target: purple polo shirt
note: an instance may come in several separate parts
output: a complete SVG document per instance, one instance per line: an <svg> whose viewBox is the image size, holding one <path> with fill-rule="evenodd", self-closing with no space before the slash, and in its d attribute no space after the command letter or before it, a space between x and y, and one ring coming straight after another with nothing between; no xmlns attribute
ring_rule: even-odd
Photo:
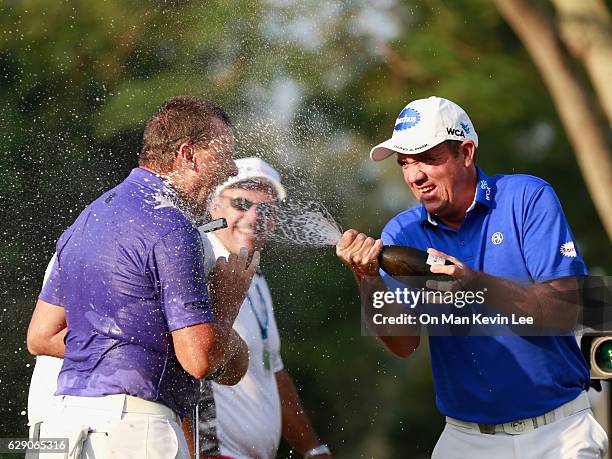
<svg viewBox="0 0 612 459"><path fill-rule="evenodd" d="M57 259L39 296L42 300L65 308L68 329L64 362L58 378L58 395L97 396L123 393L165 404L182 416L187 414L199 397L199 382L182 369L176 358L170 334L173 330L213 321L207 289L200 236L195 226L173 203L178 202L176 196L159 176L142 168L135 168L124 181L88 206L58 240L56 248Z"/></svg>

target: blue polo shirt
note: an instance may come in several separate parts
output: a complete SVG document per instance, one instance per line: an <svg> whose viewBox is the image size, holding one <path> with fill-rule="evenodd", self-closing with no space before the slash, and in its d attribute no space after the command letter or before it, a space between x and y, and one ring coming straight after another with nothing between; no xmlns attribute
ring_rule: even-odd
<svg viewBox="0 0 612 459"><path fill-rule="evenodd" d="M141 168L135 168L124 181L89 205L62 235L56 245L56 259L39 296L44 301L64 307L68 326L64 361L58 380L57 395L98 396L123 393L165 404L182 416L186 415L199 398L199 382L183 370L176 358L170 335L172 331L213 320L207 289L200 236L195 226L175 205L177 197L159 176Z"/></svg>
<svg viewBox="0 0 612 459"><path fill-rule="evenodd" d="M575 245L574 238L552 187L540 178L524 175L497 175L489 178L479 169L475 199L458 231L451 228L429 214L421 204L396 215L385 227L381 236L384 244L406 245L424 250L431 247L452 255L476 270L519 282L537 283L568 276L583 276L588 273ZM429 340L437 407L444 415L470 422L497 424L541 415L577 397L580 392L588 388L589 376L587 365L573 336L430 336Z"/></svg>

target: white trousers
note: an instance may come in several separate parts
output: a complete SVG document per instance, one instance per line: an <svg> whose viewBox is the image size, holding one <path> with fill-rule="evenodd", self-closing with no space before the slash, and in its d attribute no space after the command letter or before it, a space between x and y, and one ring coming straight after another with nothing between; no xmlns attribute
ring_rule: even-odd
<svg viewBox="0 0 612 459"><path fill-rule="evenodd" d="M123 409L122 395L90 398L97 402L103 398L107 403L93 403L87 407L87 397L81 397L77 406L70 402L61 402L57 412L49 415L40 426L40 438L69 438L69 454L40 454L41 459L53 458L88 459L189 459L189 453L185 438L177 416L173 414L153 414L126 412Z"/></svg>
<svg viewBox="0 0 612 459"><path fill-rule="evenodd" d="M608 439L604 430L595 419L590 409L579 412L570 416L540 427L530 432L518 435L512 435L502 432L491 434L481 433L477 427L464 427L447 424L432 453L432 459L579 459L598 459L604 456L608 448Z"/></svg>

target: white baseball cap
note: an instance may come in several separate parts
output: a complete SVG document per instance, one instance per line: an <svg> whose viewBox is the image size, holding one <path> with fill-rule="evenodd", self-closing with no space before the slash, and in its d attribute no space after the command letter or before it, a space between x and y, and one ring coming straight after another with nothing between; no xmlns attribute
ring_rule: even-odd
<svg viewBox="0 0 612 459"><path fill-rule="evenodd" d="M466 113L460 106L449 100L434 96L424 99L415 100L406 105L397 117L393 133L391 138L374 147L370 152L370 158L375 161L380 161L396 153L409 154L419 154L447 140L454 140L463 141L470 138L478 147L478 136L470 119Z"/></svg>
<svg viewBox="0 0 612 459"><path fill-rule="evenodd" d="M286 198L286 191L281 182L280 174L269 164L260 158L255 157L239 158L235 161L238 169L238 174L230 178L225 182L218 186L215 192L216 195L220 194L224 189L243 181L253 180L265 182L271 186L275 191L279 200L282 201Z"/></svg>

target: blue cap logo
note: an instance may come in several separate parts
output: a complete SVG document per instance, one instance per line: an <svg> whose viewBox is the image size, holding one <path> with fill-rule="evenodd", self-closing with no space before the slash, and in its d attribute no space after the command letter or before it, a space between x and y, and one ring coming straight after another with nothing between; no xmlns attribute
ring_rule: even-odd
<svg viewBox="0 0 612 459"><path fill-rule="evenodd" d="M421 118L419 112L409 107L405 107L400 113L396 119L396 123L394 128L394 132L406 130L414 126L420 122Z"/></svg>

